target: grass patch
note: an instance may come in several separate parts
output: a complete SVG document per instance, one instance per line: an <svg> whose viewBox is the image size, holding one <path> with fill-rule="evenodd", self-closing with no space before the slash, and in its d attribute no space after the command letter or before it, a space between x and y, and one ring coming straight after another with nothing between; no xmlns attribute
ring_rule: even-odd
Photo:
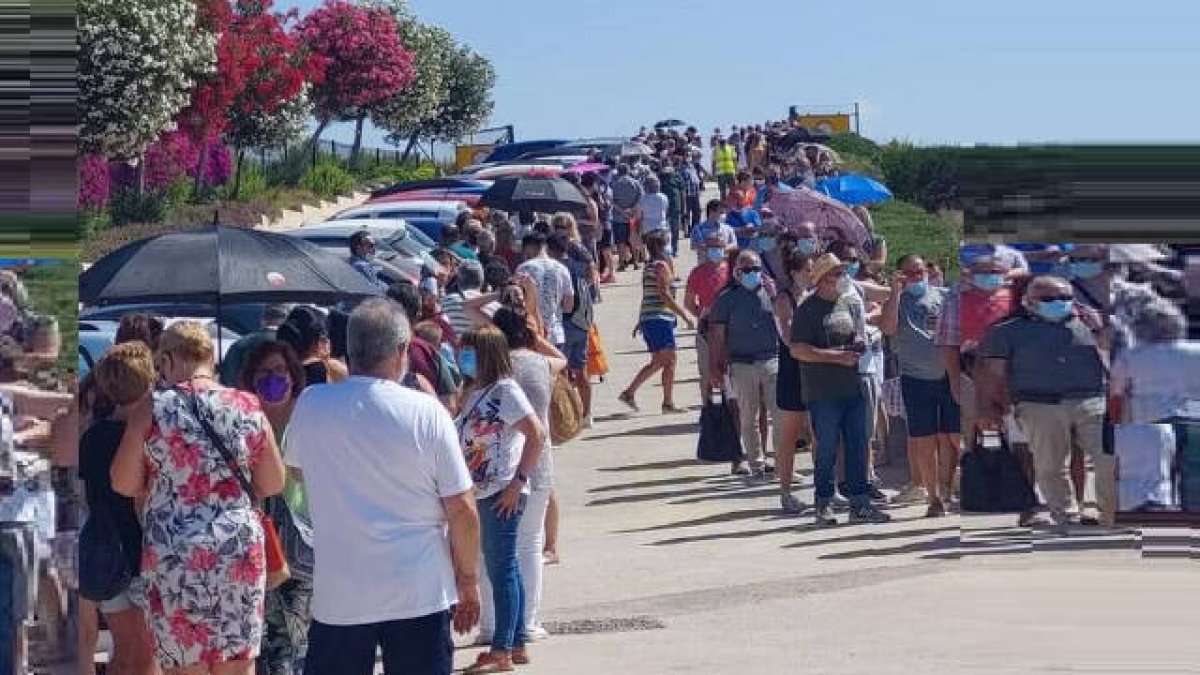
<svg viewBox="0 0 1200 675"><path fill-rule="evenodd" d="M872 216L877 232L886 239L890 266L894 266L895 260L906 253L919 253L929 261L937 262L946 273L948 279L957 278L958 262L958 248L962 233L961 226L946 217L930 213L908 202L892 200L871 208Z"/></svg>
<svg viewBox="0 0 1200 675"><path fill-rule="evenodd" d="M76 369L78 358L78 285L79 265L73 260L61 260L52 263L35 266L23 272L20 276L27 289L33 311L39 314L53 316L57 319L61 336L62 349L57 364L57 374L62 378Z"/></svg>

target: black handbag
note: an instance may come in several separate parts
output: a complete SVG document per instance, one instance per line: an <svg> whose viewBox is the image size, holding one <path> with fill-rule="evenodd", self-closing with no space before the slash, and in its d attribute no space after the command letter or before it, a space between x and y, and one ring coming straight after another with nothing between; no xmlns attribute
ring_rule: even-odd
<svg viewBox="0 0 1200 675"><path fill-rule="evenodd" d="M984 446L982 433L976 433L971 449L962 456L960 489L962 510L972 512L1007 513L1020 513L1032 508L1037 504L1037 497L1016 456L1010 449L1007 438L1003 433L999 434L999 447L989 448Z"/></svg>
<svg viewBox="0 0 1200 675"><path fill-rule="evenodd" d="M90 513L79 536L78 545L78 583L80 595L94 602L103 602L115 598L128 588L134 576L118 531L107 508L101 507Z"/></svg>
<svg viewBox="0 0 1200 675"><path fill-rule="evenodd" d="M722 390L717 401L710 395L703 405L700 420L700 431L697 448L697 460L705 462L740 462L746 458L741 444L737 410L727 397L726 392Z"/></svg>

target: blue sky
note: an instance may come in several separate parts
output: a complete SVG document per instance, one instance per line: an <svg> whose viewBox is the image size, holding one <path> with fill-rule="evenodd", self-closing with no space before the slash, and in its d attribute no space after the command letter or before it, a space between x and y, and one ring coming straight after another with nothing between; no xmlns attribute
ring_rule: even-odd
<svg viewBox="0 0 1200 675"><path fill-rule="evenodd" d="M863 134L878 141L899 138L921 143L1121 142L1196 142L1200 136L1200 38L1200 0L1093 1L1077 0L871 0L815 2L800 0L598 0L410 0L410 6L424 21L438 24L491 59L498 71L492 124L514 124L518 138L601 136L628 133L664 117L678 117L703 129L784 117L789 105L861 104ZM277 0L279 7L313 8L320 0ZM326 137L349 140L353 130L344 126L328 132ZM382 145L382 133L368 132L366 145Z"/></svg>

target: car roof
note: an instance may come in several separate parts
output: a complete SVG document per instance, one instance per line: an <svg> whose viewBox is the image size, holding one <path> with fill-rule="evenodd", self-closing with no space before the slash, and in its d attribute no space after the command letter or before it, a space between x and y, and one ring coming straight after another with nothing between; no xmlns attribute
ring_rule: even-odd
<svg viewBox="0 0 1200 675"><path fill-rule="evenodd" d="M285 231L286 234L303 238L343 235L347 237L360 230L367 230L374 238L389 239L399 233L407 231L407 223L403 219L393 218L379 219L357 218L349 218L339 219L335 218L327 221L306 225L301 228Z"/></svg>
<svg viewBox="0 0 1200 675"><path fill-rule="evenodd" d="M413 201L365 204L348 209L342 212L389 210L451 210L455 211L466 210L461 201L453 200L417 200Z"/></svg>

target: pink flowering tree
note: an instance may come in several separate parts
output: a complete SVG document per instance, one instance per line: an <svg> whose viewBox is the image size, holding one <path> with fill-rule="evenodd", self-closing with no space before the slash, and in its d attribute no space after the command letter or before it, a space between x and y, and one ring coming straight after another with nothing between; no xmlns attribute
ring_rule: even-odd
<svg viewBox="0 0 1200 675"><path fill-rule="evenodd" d="M351 163L358 160L363 125L372 107L392 97L413 81L415 73L412 54L402 43L396 17L384 8L357 6L341 0L332 0L305 17L299 25L299 32L309 50L325 58L322 82L312 87L311 98L319 125L313 140L318 139L327 125L334 120L355 120L356 128Z"/></svg>

